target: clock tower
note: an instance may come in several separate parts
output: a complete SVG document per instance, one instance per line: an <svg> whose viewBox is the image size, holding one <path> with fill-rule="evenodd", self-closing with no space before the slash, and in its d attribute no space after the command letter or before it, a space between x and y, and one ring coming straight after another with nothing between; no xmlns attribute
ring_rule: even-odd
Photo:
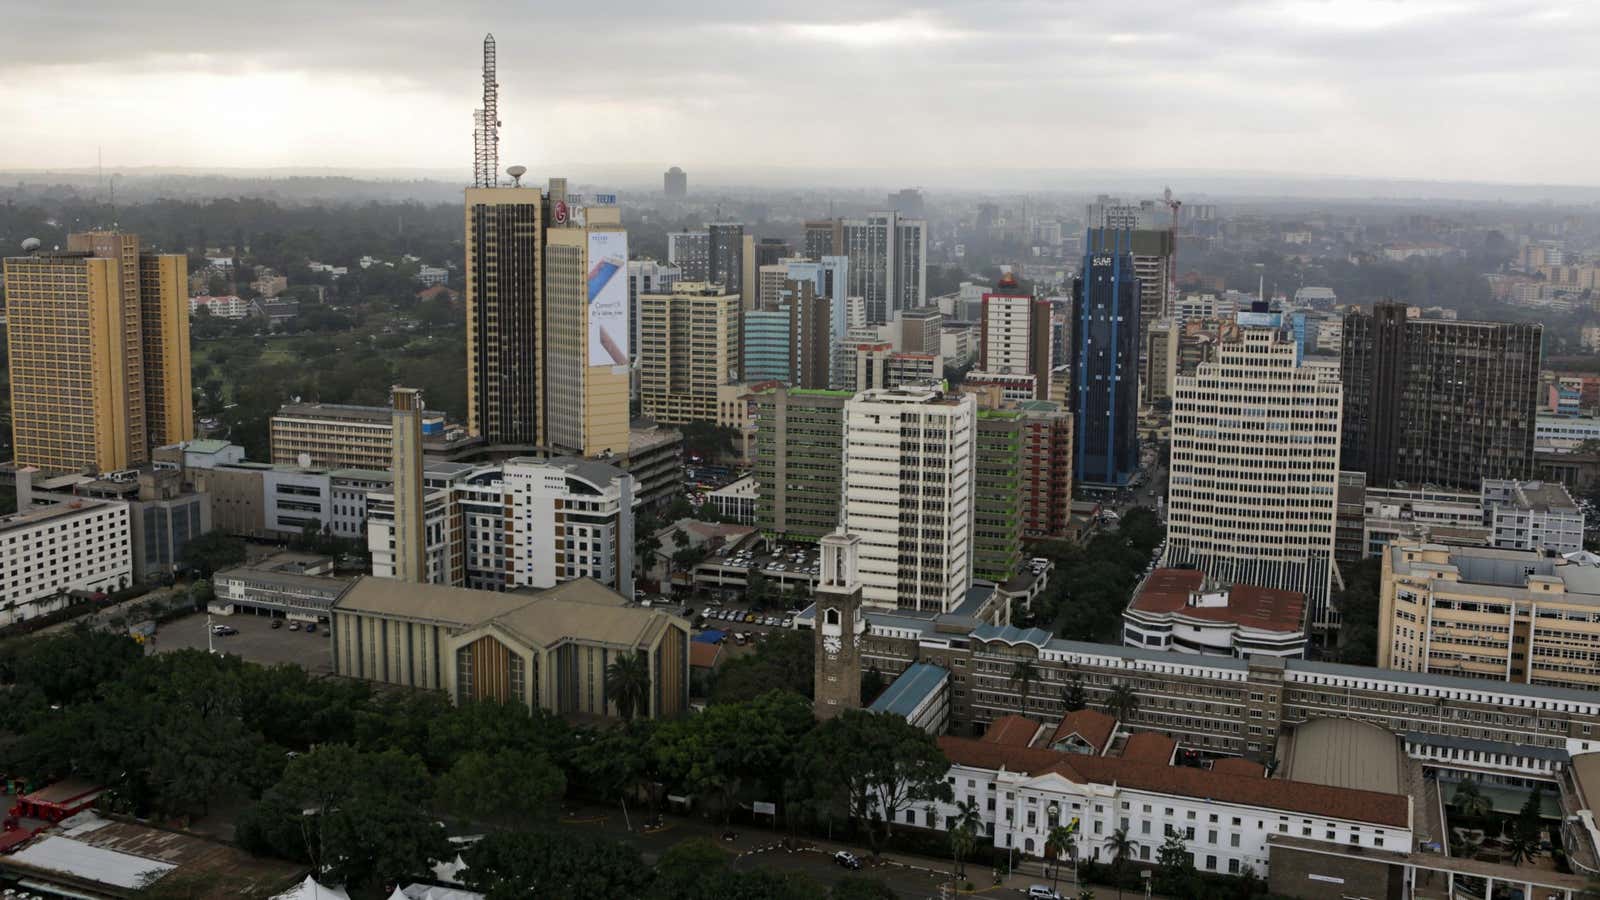
<svg viewBox="0 0 1600 900"><path fill-rule="evenodd" d="M862 587L858 575L859 537L836 531L821 538L820 581L814 593L815 604L814 635L815 646L814 685L814 713L820 719L831 718L845 709L860 708L861 646L867 624L861 614Z"/></svg>

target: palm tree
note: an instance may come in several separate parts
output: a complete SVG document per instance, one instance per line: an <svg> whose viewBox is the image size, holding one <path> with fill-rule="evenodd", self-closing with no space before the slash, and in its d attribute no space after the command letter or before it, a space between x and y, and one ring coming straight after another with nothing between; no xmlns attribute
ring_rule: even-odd
<svg viewBox="0 0 1600 900"><path fill-rule="evenodd" d="M1054 862L1054 874L1052 880L1052 890L1056 889L1059 878L1060 857L1065 854L1075 862L1076 845L1073 828L1057 824L1052 826L1047 835L1045 846L1045 854Z"/></svg>
<svg viewBox="0 0 1600 900"><path fill-rule="evenodd" d="M1038 669L1033 661L1025 659L1016 662L1009 679L1012 684L1016 685L1021 696L1021 707L1025 714L1027 701L1033 685L1038 677Z"/></svg>
<svg viewBox="0 0 1600 900"><path fill-rule="evenodd" d="M1127 828L1118 828L1103 841L1112 854L1112 867L1114 879L1116 881L1119 900L1121 896L1120 881L1126 862L1138 849L1138 844L1129 838Z"/></svg>
<svg viewBox="0 0 1600 900"><path fill-rule="evenodd" d="M605 678L605 689L624 721L631 721L636 712L648 708L647 699L650 688L650 676L648 660L643 652L620 656L607 667Z"/></svg>
<svg viewBox="0 0 1600 900"><path fill-rule="evenodd" d="M1120 721L1124 721L1131 717L1137 710L1140 702L1138 697L1131 686L1125 682L1116 684L1110 691L1105 704L1107 713Z"/></svg>
<svg viewBox="0 0 1600 900"><path fill-rule="evenodd" d="M953 864L952 879L965 875L964 860L975 847L977 830L981 818L976 800L965 800L956 803L956 813L951 824L950 839L953 856Z"/></svg>
<svg viewBox="0 0 1600 900"><path fill-rule="evenodd" d="M1461 816L1476 818L1486 815L1492 810L1492 801L1480 792L1476 779L1464 778L1459 784L1450 802Z"/></svg>

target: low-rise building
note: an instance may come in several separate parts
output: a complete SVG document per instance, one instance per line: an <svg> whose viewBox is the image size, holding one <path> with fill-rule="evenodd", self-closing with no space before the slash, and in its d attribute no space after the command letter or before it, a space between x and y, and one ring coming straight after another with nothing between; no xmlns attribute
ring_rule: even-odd
<svg viewBox="0 0 1600 900"><path fill-rule="evenodd" d="M643 656L649 681L635 714L651 718L671 718L689 710L689 623L660 610L641 608L591 579L578 579L544 591L502 593L370 578L361 578L334 606L332 624L334 670L340 676L443 692L455 703L490 699L563 715L610 718L619 716L618 699L606 690L606 671L614 661L635 655Z"/></svg>
<svg viewBox="0 0 1600 900"><path fill-rule="evenodd" d="M1542 552L1399 543L1389 547L1383 557L1378 624L1380 667L1412 672L1446 674L1554 687L1600 690L1600 558L1581 552L1564 557Z"/></svg>
<svg viewBox="0 0 1600 900"><path fill-rule="evenodd" d="M308 554L286 552L273 555L258 562L217 572L213 578L214 606L229 614L244 612L311 622L327 620L335 603L354 584L355 578L333 576L332 558Z"/></svg>
<svg viewBox="0 0 1600 900"><path fill-rule="evenodd" d="M236 295L215 296L204 295L191 297L188 302L190 315L194 316L204 309L211 317L232 320L242 320L249 314L250 302Z"/></svg>
<svg viewBox="0 0 1600 900"><path fill-rule="evenodd" d="M1088 753L1056 748L1037 736L1049 730L1026 718L1011 716L995 722L983 738L942 737L938 744L952 764L946 779L953 798L907 812L907 823L948 831L962 802L978 808L982 837L996 848L1042 859L1053 828L1075 828L1079 859L1106 862L1112 857L1107 841L1114 832L1124 834L1133 841L1132 854L1140 864L1153 864L1167 835L1183 840L1197 870L1204 873L1269 875L1272 859L1269 838L1289 834L1332 847L1357 847L1406 853L1412 849L1414 822L1410 799L1405 795L1264 777L1260 766L1236 771L1220 764L1211 770L1171 764L1171 741L1129 741L1121 752Z"/></svg>
<svg viewBox="0 0 1600 900"><path fill-rule="evenodd" d="M53 612L70 604L70 592L81 591L109 593L130 586L134 578L131 529L126 502L77 498L43 507L28 508L0 518L0 627Z"/></svg>
<svg viewBox="0 0 1600 900"><path fill-rule="evenodd" d="M1207 584L1204 574L1197 570L1158 568L1145 578L1123 614L1123 643L1128 646L1170 650L1180 653L1243 657L1252 655L1303 657L1307 641L1303 593L1238 584L1225 588Z"/></svg>
<svg viewBox="0 0 1600 900"><path fill-rule="evenodd" d="M504 489L506 512L506 565L509 587L550 588L561 582L587 578L607 586L632 599L634 592L634 480L629 474L610 464L573 457L549 459L514 458L504 466Z"/></svg>
<svg viewBox="0 0 1600 900"><path fill-rule="evenodd" d="M755 476L748 475L712 492L707 497L707 502L711 503L723 520L740 524L750 525L755 523L758 489Z"/></svg>
<svg viewBox="0 0 1600 900"><path fill-rule="evenodd" d="M321 468L351 468L386 471L391 466L392 410L390 406L367 406L314 403L290 403L282 406L269 422L273 464ZM445 450L452 430L443 411L427 410L421 415L425 453Z"/></svg>
<svg viewBox="0 0 1600 900"><path fill-rule="evenodd" d="M682 457L682 432L674 428L662 426L649 419L636 419L630 424L629 447L626 457L607 460L632 475L636 483L636 495L641 508L656 508L669 504L683 489Z"/></svg>
<svg viewBox="0 0 1600 900"><path fill-rule="evenodd" d="M1554 482L1501 480L1487 479L1482 483L1482 499L1486 512L1486 525L1490 528L1493 546L1503 549L1535 550L1540 549L1565 554L1582 550L1585 520L1583 514L1564 486Z"/></svg>

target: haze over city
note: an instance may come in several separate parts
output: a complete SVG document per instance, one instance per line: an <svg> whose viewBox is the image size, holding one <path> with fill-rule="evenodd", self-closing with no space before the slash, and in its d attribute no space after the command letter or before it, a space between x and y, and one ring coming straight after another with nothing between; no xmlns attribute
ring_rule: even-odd
<svg viewBox="0 0 1600 900"><path fill-rule="evenodd" d="M717 181L789 182L791 172L895 172L902 181L950 186L1016 181L1011 172L1206 172L1590 185L1600 122L1582 112L1600 101L1600 6L1583 2L1447 0L1289 0L1285 2L961 3L673 3L561 4L220 2L199 15L181 1L83 6L9 3L0 77L17 98L0 149L3 170L95 166L97 149L111 167L391 169L462 174L477 83L470 50L485 30L501 40L502 152L540 172L581 163L591 177L624 178L673 161Z"/></svg>

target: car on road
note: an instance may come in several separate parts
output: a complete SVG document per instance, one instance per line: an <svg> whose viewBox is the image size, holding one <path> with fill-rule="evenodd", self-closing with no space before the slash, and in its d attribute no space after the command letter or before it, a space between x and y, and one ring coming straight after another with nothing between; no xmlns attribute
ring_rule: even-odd
<svg viewBox="0 0 1600 900"><path fill-rule="evenodd" d="M305 628L306 633L314 633L318 630L316 623L308 623Z"/></svg>
<svg viewBox="0 0 1600 900"><path fill-rule="evenodd" d="M781 623L781 627L787 629L792 628L794 621L793 616L785 616Z"/></svg>
<svg viewBox="0 0 1600 900"><path fill-rule="evenodd" d="M840 866L848 869L857 870L861 869L861 862L854 854L846 850L839 850L834 855L834 861Z"/></svg>
<svg viewBox="0 0 1600 900"><path fill-rule="evenodd" d="M234 635L238 633L238 630L232 626L226 625L215 625L211 628L214 635L223 636Z"/></svg>
<svg viewBox="0 0 1600 900"><path fill-rule="evenodd" d="M1045 885L1033 885L1028 888L1027 895L1028 900L1063 900L1062 895L1057 891Z"/></svg>
<svg viewBox="0 0 1600 900"><path fill-rule="evenodd" d="M274 618L270 624L270 628L275 630L282 628L282 620Z"/></svg>
<svg viewBox="0 0 1600 900"><path fill-rule="evenodd" d="M299 622L291 622L289 626L289 630L294 631L299 631L301 627Z"/></svg>

